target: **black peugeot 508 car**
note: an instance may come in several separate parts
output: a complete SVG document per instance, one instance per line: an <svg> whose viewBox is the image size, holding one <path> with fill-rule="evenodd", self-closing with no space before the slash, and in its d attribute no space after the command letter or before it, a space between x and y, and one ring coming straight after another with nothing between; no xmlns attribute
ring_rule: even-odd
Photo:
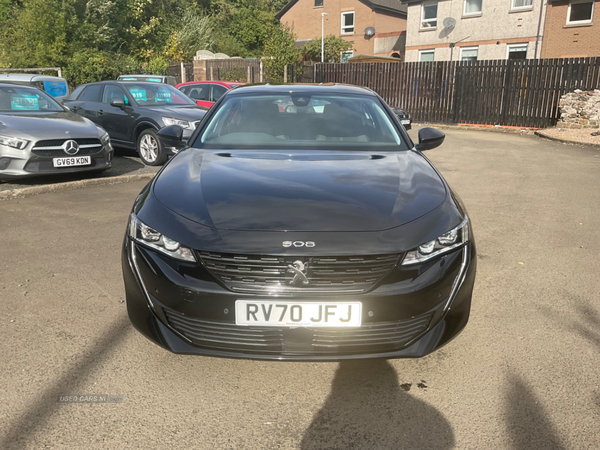
<svg viewBox="0 0 600 450"><path fill-rule="evenodd" d="M128 314L134 326L154 342L173 352L228 357L282 360L338 360L354 358L392 358L425 356L457 335L468 321L476 269L475 246L466 208L421 151L439 146L445 135L431 128L419 130L419 143L414 145L389 107L371 90L341 85L246 86L227 92L214 106L188 142L189 146L174 157L139 195L131 213L122 255ZM158 134L167 146L182 146L182 128L166 127ZM279 108L280 104L293 104L295 108Z"/></svg>
<svg viewBox="0 0 600 450"><path fill-rule="evenodd" d="M171 147L163 146L158 138L157 133L163 127L176 124L182 127L185 139L189 138L208 109L197 106L195 102L173 87L162 83L127 81L123 82L106 81L81 85L64 101L64 105L72 111L89 119L104 128L109 134L114 145L125 148L136 149L143 162L147 165L161 165L178 150Z"/></svg>

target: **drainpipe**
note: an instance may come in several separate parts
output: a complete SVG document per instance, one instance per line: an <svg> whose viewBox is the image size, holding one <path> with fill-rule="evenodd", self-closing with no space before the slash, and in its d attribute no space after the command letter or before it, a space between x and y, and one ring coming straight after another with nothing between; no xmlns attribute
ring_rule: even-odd
<svg viewBox="0 0 600 450"><path fill-rule="evenodd" d="M542 19L544 4L544 0L541 0L540 12L538 22L537 33L535 46L534 59L538 59L538 46L540 38L540 32Z"/></svg>

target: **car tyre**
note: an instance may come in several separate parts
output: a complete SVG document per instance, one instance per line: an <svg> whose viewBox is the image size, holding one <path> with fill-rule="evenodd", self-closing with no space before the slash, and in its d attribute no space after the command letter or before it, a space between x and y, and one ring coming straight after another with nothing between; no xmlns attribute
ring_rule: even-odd
<svg viewBox="0 0 600 450"><path fill-rule="evenodd" d="M164 150L164 148L160 140L156 131L152 129L145 129L139 134L137 142L137 151L144 164L150 166L158 166L164 164L168 158Z"/></svg>

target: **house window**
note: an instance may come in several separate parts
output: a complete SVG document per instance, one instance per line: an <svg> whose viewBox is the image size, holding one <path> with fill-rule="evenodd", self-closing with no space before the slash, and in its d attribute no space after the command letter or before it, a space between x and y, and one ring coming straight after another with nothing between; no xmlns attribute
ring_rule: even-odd
<svg viewBox="0 0 600 450"><path fill-rule="evenodd" d="M434 55L435 51L433 50L423 50L419 51L419 61L422 62L434 61Z"/></svg>
<svg viewBox="0 0 600 450"><path fill-rule="evenodd" d="M341 15L341 34L350 34L354 33L354 11L350 11L348 12L342 12Z"/></svg>
<svg viewBox="0 0 600 450"><path fill-rule="evenodd" d="M353 50L348 50L350 51L345 51L341 52L340 62L343 63L347 63L349 58L353 57Z"/></svg>
<svg viewBox="0 0 600 450"><path fill-rule="evenodd" d="M478 47L461 47L460 52L460 60L463 61L477 61L478 57Z"/></svg>
<svg viewBox="0 0 600 450"><path fill-rule="evenodd" d="M512 60L523 60L527 58L528 43L523 44L512 44L507 46L507 59Z"/></svg>
<svg viewBox="0 0 600 450"><path fill-rule="evenodd" d="M481 14L482 10L482 0L465 0L464 3L464 15L477 15Z"/></svg>
<svg viewBox="0 0 600 450"><path fill-rule="evenodd" d="M527 9L531 9L533 6L533 0L512 0L511 7L512 10Z"/></svg>
<svg viewBox="0 0 600 450"><path fill-rule="evenodd" d="M437 27L437 9L438 5L436 1L436 3L426 3L422 4L421 13L421 22L420 29L433 29Z"/></svg>
<svg viewBox="0 0 600 450"><path fill-rule="evenodd" d="M574 0L569 3L567 18L567 24L589 24L592 22L593 12L593 8L594 2L590 0Z"/></svg>
<svg viewBox="0 0 600 450"><path fill-rule="evenodd" d="M323 0L314 0L314 6L317 7L323 7Z"/></svg>

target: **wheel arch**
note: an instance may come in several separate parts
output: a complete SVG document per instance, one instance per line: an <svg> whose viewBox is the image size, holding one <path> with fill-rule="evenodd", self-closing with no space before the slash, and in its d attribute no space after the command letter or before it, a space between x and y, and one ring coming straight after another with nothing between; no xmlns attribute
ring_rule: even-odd
<svg viewBox="0 0 600 450"><path fill-rule="evenodd" d="M134 130L133 137L133 141L137 148L137 146L138 138L143 131L147 129L152 129L157 132L160 130L160 127L154 123L149 121L141 121L141 122L137 124Z"/></svg>

